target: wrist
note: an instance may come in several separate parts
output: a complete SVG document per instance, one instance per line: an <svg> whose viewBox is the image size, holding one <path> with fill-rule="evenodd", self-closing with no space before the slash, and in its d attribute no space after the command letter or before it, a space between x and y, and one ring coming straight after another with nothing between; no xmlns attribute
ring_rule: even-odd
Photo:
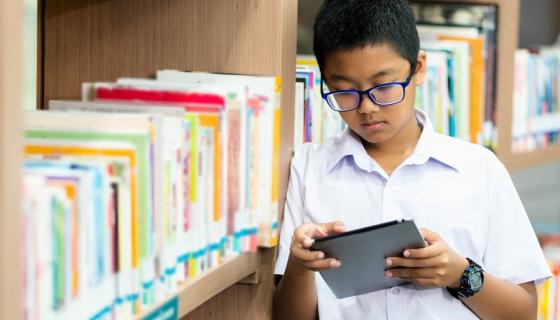
<svg viewBox="0 0 560 320"><path fill-rule="evenodd" d="M307 268L290 254L287 265L286 269L286 273L289 273L290 276L297 278L313 278L314 274L315 273Z"/></svg>
<svg viewBox="0 0 560 320"><path fill-rule="evenodd" d="M461 280L464 270L469 266L469 262L466 258L462 257L461 257L458 264L453 277L453 282L446 286L453 289L458 289L461 285Z"/></svg>
<svg viewBox="0 0 560 320"><path fill-rule="evenodd" d="M468 265L464 270L459 280L460 284L458 288L448 287L446 288L449 293L455 298L461 300L472 296L478 293L481 289L484 283L484 274L483 270L480 265L468 258L466 258Z"/></svg>

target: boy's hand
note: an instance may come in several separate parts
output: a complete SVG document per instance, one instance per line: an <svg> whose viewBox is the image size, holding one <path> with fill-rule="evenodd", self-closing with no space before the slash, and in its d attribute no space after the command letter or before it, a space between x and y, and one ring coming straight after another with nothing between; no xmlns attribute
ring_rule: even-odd
<svg viewBox="0 0 560 320"><path fill-rule="evenodd" d="M299 264L305 268L314 271L318 271L327 269L340 267L340 261L330 258L325 259L323 251L310 251L309 248L314 242L314 238L324 237L333 234L341 233L346 231L346 228L343 223L339 221L334 222L319 224L303 224L295 230L292 238L291 249L291 257Z"/></svg>
<svg viewBox="0 0 560 320"><path fill-rule="evenodd" d="M390 257L386 259L386 264L391 267L395 267L399 269L391 269L386 271L386 276L390 278L401 278L422 286L435 287L445 287L458 288L460 285L460 279L463 272L469 264L466 258L462 257L449 248L442 238L436 233L427 229L421 229L421 234L428 244L428 247L417 249L408 249L403 252L404 258L398 257Z"/></svg>

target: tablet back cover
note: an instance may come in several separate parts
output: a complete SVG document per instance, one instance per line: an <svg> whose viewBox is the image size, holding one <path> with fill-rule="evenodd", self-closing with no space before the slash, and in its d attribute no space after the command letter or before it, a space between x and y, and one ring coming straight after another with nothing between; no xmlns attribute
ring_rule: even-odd
<svg viewBox="0 0 560 320"><path fill-rule="evenodd" d="M338 298L343 298L362 294L409 283L401 279L390 279L385 277L385 270L388 269L385 263L385 258L393 256L401 256L405 249L425 247L425 243L413 221L409 220L394 221L362 229L351 231L346 235L330 237L323 240L317 239L310 249L323 251L326 257L339 259L342 267L319 272L331 289Z"/></svg>

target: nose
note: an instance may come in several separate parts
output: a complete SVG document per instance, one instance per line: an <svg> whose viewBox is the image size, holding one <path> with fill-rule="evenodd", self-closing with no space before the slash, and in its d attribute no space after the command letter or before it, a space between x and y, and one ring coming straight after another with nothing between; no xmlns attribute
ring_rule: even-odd
<svg viewBox="0 0 560 320"><path fill-rule="evenodd" d="M380 108L377 104L376 105L368 94L363 94L359 105L358 108L358 113L366 114L374 112L380 112Z"/></svg>

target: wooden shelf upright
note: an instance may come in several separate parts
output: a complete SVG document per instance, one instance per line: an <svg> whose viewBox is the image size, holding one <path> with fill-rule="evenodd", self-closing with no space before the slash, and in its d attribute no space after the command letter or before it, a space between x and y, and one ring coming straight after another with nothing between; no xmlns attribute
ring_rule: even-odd
<svg viewBox="0 0 560 320"><path fill-rule="evenodd" d="M20 253L20 245L21 214L19 197L21 181L19 168L22 155L21 146L21 121L23 70L22 52L23 48L23 1L0 0L0 284L0 319L20 319L22 311L21 295L23 282L22 277L22 261Z"/></svg>

